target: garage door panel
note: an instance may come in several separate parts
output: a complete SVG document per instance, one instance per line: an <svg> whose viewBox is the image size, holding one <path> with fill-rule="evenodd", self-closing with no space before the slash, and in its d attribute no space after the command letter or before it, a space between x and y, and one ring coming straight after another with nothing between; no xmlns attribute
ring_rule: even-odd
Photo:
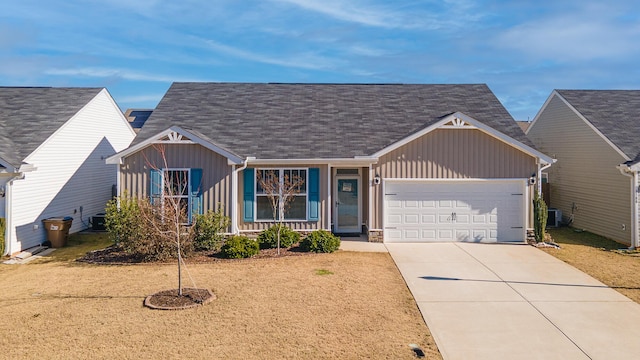
<svg viewBox="0 0 640 360"><path fill-rule="evenodd" d="M420 207L420 203L418 201L412 200L406 200L404 203L404 207L407 208L418 208Z"/></svg>
<svg viewBox="0 0 640 360"><path fill-rule="evenodd" d="M403 221L403 224L411 224L415 225L419 224L420 214L416 214L418 213L414 214L405 214Z"/></svg>
<svg viewBox="0 0 640 360"><path fill-rule="evenodd" d="M421 234L421 238L428 241L436 241L437 239L435 230L430 230L422 229Z"/></svg>
<svg viewBox="0 0 640 360"><path fill-rule="evenodd" d="M404 238L408 241L413 241L418 240L422 237L419 236L421 235L419 229L404 229L403 232Z"/></svg>
<svg viewBox="0 0 640 360"><path fill-rule="evenodd" d="M472 217L468 214L457 214L455 218L455 223L458 224L470 224L470 217Z"/></svg>
<svg viewBox="0 0 640 360"><path fill-rule="evenodd" d="M421 224L426 225L432 225L436 224L436 215L434 214L422 214L421 219Z"/></svg>
<svg viewBox="0 0 640 360"><path fill-rule="evenodd" d="M435 209L436 207L436 202L432 200L428 201L424 201L424 199L421 203L422 208L430 208Z"/></svg>
<svg viewBox="0 0 640 360"><path fill-rule="evenodd" d="M487 219L488 215L482 214L472 215L472 223L475 224L483 224L487 222Z"/></svg>
<svg viewBox="0 0 640 360"><path fill-rule="evenodd" d="M402 223L402 215L400 214L391 214L387 216L387 222L389 226L394 226L401 225Z"/></svg>
<svg viewBox="0 0 640 360"><path fill-rule="evenodd" d="M487 230L483 230L475 229L472 233L473 241L478 242L484 241L484 240L488 238L487 234L488 232Z"/></svg>
<svg viewBox="0 0 640 360"><path fill-rule="evenodd" d="M385 215L385 227L398 227L397 230L385 228L385 241L480 241L485 242L508 241L524 241L524 189L525 179L516 181L452 181L398 182L388 181L385 186L386 190L384 207Z"/></svg>

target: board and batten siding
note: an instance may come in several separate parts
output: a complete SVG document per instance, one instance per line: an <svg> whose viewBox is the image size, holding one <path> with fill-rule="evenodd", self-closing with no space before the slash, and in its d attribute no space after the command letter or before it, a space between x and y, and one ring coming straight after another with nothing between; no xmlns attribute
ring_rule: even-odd
<svg viewBox="0 0 640 360"><path fill-rule="evenodd" d="M328 196L327 191L329 187L327 185L327 171L328 167L324 165L292 164L288 164L284 166L256 166L256 168L319 168L320 204L320 215L318 221L284 221L283 223L292 229L300 231L322 229L328 229L331 227L327 218L327 202ZM265 221L243 222L243 198L244 180L243 171L238 174L238 204L237 202L238 226L241 232L258 232L266 229L273 225L273 221Z"/></svg>
<svg viewBox="0 0 640 360"><path fill-rule="evenodd" d="M616 166L627 161L589 126L555 94L530 129L527 135L541 151L557 159L557 163L549 168L550 197L550 207L562 210L564 221L573 214L573 226L604 236L629 245L631 238L631 206L629 178L621 174Z"/></svg>
<svg viewBox="0 0 640 360"><path fill-rule="evenodd" d="M148 197L150 188L150 170L156 168L198 168L203 169L202 187L203 201L203 212L210 210L216 210L220 204L224 207L225 215L230 216L231 203L232 175L233 168L227 162L227 158L198 144L164 144L159 146L164 149L166 159L164 159L156 144L149 146L126 157L121 167L121 189L128 192L129 196L142 197Z"/></svg>
<svg viewBox="0 0 640 360"><path fill-rule="evenodd" d="M377 174L383 179L399 178L404 179L469 179L474 178L481 179L504 178L528 178L537 171L536 158L520 150L477 129L436 129L415 140L396 149L380 157L378 163L373 165L372 173ZM383 203L382 185L372 185L372 207L374 211L372 228L382 229L382 211Z"/></svg>
<svg viewBox="0 0 640 360"><path fill-rule="evenodd" d="M70 216L74 218L70 233L76 232L88 227L90 217L104 211L106 202L112 197L112 186L116 184L117 172L116 165L106 165L103 159L128 147L135 135L117 106L107 91L103 89L86 105L25 159L27 163L35 165L36 170L25 174L23 180L14 180L11 186L10 196L12 224L10 231L11 251L16 252L42 243L46 238L46 233L41 220L46 218Z"/></svg>

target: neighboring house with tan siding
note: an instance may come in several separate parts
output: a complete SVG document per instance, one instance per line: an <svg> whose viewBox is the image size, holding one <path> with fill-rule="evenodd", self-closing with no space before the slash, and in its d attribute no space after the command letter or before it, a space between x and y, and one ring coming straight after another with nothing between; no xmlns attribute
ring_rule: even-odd
<svg viewBox="0 0 640 360"><path fill-rule="evenodd" d="M231 220L230 233L256 233L272 225L271 207L257 181L258 174L265 170L275 170L280 178L295 175L305 180L290 209L280 212L288 226L300 232L324 229L340 234L367 234L370 241L404 242L433 241L522 242L531 223L532 181L553 159L536 150L487 85L316 84L178 83L174 83L146 122L131 147L107 159L108 163L119 164L119 190L140 197L164 197L160 185L179 171L189 189L189 208L192 215L214 209L221 203ZM166 166L158 151L160 146L165 153Z"/></svg>
<svg viewBox="0 0 640 360"><path fill-rule="evenodd" d="M635 247L639 247L638 230L638 163L640 159L640 91L626 90L555 90L551 94L528 129L527 135L541 151L557 159L557 163L549 169L550 207L561 209L565 221L572 225Z"/></svg>
<svg viewBox="0 0 640 360"><path fill-rule="evenodd" d="M136 135L108 91L102 88L0 87L0 217L6 218L5 247L0 254L13 254L41 244L47 239L42 220L51 217L74 217L70 233L86 229L92 216L104 212L106 202L112 198L113 188L117 181L117 167L104 163L105 158L128 147Z"/></svg>

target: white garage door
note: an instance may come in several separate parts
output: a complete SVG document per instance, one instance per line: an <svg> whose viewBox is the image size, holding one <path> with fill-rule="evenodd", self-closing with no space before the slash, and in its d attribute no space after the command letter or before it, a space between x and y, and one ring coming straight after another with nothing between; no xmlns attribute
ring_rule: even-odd
<svg viewBox="0 0 640 360"><path fill-rule="evenodd" d="M478 242L523 242L525 238L525 180L431 181L410 181L386 180L385 184L384 207L384 242L440 242L455 241Z"/></svg>

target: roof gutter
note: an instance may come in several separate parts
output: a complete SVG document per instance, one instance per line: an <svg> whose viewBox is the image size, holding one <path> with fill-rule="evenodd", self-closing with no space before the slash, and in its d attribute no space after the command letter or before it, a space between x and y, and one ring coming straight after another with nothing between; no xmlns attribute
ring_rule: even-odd
<svg viewBox="0 0 640 360"><path fill-rule="evenodd" d="M631 210L632 215L631 234L630 249L634 249L640 247L640 243L638 237L639 218L638 217L638 193L637 189L638 183L638 170L634 169L634 168L637 163L629 167L627 164L621 164L615 167L620 171L621 174L631 178Z"/></svg>

